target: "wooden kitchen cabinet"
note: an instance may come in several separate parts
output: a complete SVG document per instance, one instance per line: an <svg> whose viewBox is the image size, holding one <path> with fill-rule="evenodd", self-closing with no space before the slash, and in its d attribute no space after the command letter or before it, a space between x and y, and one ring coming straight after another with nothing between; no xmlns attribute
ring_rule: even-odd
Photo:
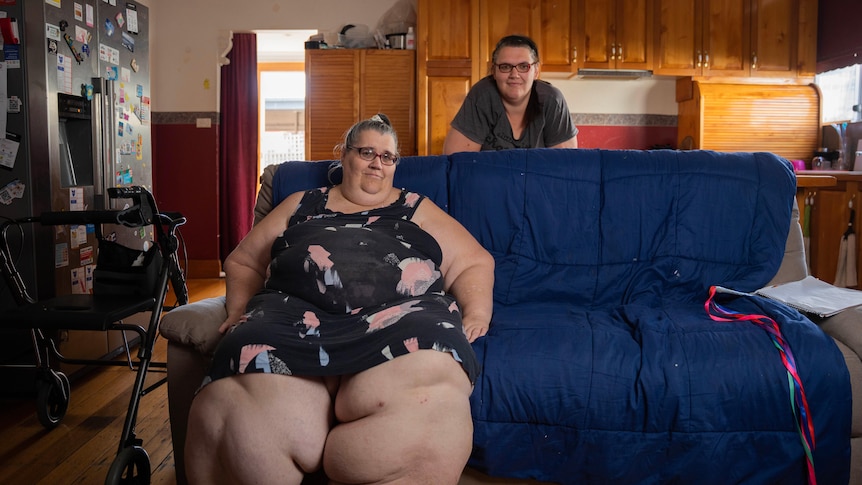
<svg viewBox="0 0 862 485"><path fill-rule="evenodd" d="M816 59L816 38L816 0L655 0L655 52L654 73L661 75L707 77L729 77L788 78L813 76Z"/></svg>
<svg viewBox="0 0 862 485"><path fill-rule="evenodd" d="M459 109L471 86L487 73L487 66L481 66L479 60L479 0L418 0L416 41L417 49L417 147L419 155L441 154L449 124Z"/></svg>
<svg viewBox="0 0 862 485"><path fill-rule="evenodd" d="M482 0L480 6L481 31L483 35L480 46L481 67L490 73L493 51L497 43L502 37L515 34L528 36L536 42L542 62L541 70L549 72L576 72L578 67L576 41L577 23L574 15L573 2L560 0L512 0L505 2Z"/></svg>
<svg viewBox="0 0 862 485"><path fill-rule="evenodd" d="M769 151L789 159L809 159L820 144L821 131L820 118L820 92L814 85L745 83L708 83L681 77L677 80L678 124L678 146L682 149L704 149L728 152Z"/></svg>
<svg viewBox="0 0 862 485"><path fill-rule="evenodd" d="M656 52L653 73L660 75L683 76L743 76L748 74L746 58L749 50L750 19L748 5L749 0L655 0L655 39Z"/></svg>
<svg viewBox="0 0 862 485"><path fill-rule="evenodd" d="M577 0L578 38L579 63L581 68L610 69L652 69L653 23L653 0Z"/></svg>
<svg viewBox="0 0 862 485"><path fill-rule="evenodd" d="M809 176L823 177L827 175L836 179L836 183L826 184L810 184L798 183L797 196L801 217L804 217L806 200L811 201L809 226L810 230L809 255L810 273L817 278L829 283L834 283L838 260L838 252L842 237L849 221L851 203L855 210L854 229L857 235L856 257L857 273L862 284L862 249L860 228L862 223L862 211L858 205L862 196L862 172L818 171L803 171L798 174L802 178Z"/></svg>
<svg viewBox="0 0 862 485"><path fill-rule="evenodd" d="M305 51L306 97L305 106L306 126L305 139L307 160L329 160L335 158L334 147L342 141L345 131L357 121L369 118L377 113L384 113L389 117L398 135L401 155L416 155L416 99L415 50L337 49L310 49Z"/></svg>

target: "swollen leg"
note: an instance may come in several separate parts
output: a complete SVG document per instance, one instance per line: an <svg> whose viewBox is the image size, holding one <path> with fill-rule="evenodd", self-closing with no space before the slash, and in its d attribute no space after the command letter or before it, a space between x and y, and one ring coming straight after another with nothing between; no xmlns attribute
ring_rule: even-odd
<svg viewBox="0 0 862 485"><path fill-rule="evenodd" d="M400 357L342 382L337 398L336 411L341 423L330 431L324 454L324 468L333 483L456 484L471 452L473 430L469 404L470 384L460 367L448 354L426 350L424 355Z"/></svg>
<svg viewBox="0 0 862 485"><path fill-rule="evenodd" d="M331 397L322 382L308 379L266 374L252 374L221 379L205 386L194 400L190 411L188 433L185 450L186 456L186 471L191 483L211 484L224 483L276 483L299 484L305 472L313 471L320 467L323 447L331 421Z"/></svg>

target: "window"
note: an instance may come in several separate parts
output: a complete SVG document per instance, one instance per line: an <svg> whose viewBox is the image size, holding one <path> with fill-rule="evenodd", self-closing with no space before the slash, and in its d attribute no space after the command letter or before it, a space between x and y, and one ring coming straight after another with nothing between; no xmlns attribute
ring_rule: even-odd
<svg viewBox="0 0 862 485"><path fill-rule="evenodd" d="M822 108L821 121L825 124L840 122L851 122L862 121L860 110L862 103L862 63L818 74L815 78L815 82L820 88L822 95Z"/></svg>

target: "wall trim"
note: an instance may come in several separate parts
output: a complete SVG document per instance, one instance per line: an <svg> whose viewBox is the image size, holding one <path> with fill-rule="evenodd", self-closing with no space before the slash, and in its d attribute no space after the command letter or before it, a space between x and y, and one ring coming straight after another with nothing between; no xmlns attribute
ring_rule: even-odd
<svg viewBox="0 0 862 485"><path fill-rule="evenodd" d="M205 118L210 119L213 125L218 124L220 119L219 112L152 112L152 120L153 124L188 124L195 125L198 119Z"/></svg>
<svg viewBox="0 0 862 485"><path fill-rule="evenodd" d="M573 121L576 126L664 126L677 127L677 115L635 114L592 114L572 113L572 117Z"/></svg>

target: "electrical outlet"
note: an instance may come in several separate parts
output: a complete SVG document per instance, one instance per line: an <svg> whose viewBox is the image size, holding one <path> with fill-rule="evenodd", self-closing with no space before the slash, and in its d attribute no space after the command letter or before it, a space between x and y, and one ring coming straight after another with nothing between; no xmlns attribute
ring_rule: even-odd
<svg viewBox="0 0 862 485"><path fill-rule="evenodd" d="M197 118L196 121L196 127L199 128L211 128L212 124L212 120L209 118Z"/></svg>

